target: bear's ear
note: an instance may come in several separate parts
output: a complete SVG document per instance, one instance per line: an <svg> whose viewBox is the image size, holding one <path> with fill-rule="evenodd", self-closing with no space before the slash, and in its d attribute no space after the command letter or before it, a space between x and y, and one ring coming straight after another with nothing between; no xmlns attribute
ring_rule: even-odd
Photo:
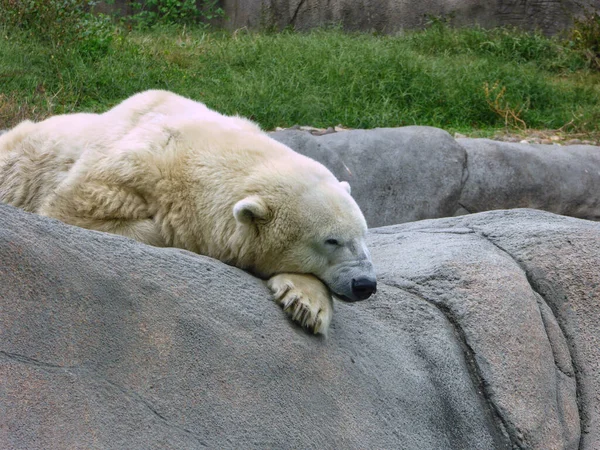
<svg viewBox="0 0 600 450"><path fill-rule="evenodd" d="M250 196L237 202L232 210L235 218L238 223L249 224L259 221L263 221L267 218L269 211L264 201L259 196Z"/></svg>
<svg viewBox="0 0 600 450"><path fill-rule="evenodd" d="M351 194L351 187L349 183L345 181L341 181L340 183L343 188L349 193L347 194Z"/></svg>

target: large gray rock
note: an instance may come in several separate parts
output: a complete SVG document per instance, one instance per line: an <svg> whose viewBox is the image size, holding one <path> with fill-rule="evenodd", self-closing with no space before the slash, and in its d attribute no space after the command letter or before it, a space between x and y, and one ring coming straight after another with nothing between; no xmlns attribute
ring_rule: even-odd
<svg viewBox="0 0 600 450"><path fill-rule="evenodd" d="M513 443L520 448L559 449L565 448L600 449L600 366L598 355L600 342L600 224L528 210L513 210L471 215L458 218L422 222L372 230L371 246L380 275L380 283L404 289L437 306L457 328L457 334L463 341L468 360L474 361L474 371L494 411L498 413Z"/></svg>
<svg viewBox="0 0 600 450"><path fill-rule="evenodd" d="M571 146L518 144L481 139L453 139L447 132L431 127L412 126L390 129L354 130L316 136L304 131L288 130L271 133L273 138L324 164L339 178L350 182L353 195L371 227L389 225L429 218L437 218L497 209L534 208L585 219L600 220L600 147L579 145Z"/></svg>
<svg viewBox="0 0 600 450"><path fill-rule="evenodd" d="M302 131L288 130L271 133L271 137L287 145L296 151L320 162L330 169L340 180L348 181L352 188L352 195L361 208L370 227L375 227L423 219L452 216L457 210L465 174L466 152L447 132L433 127L410 126L398 128L386 128L370 130L354 130L318 136Z"/></svg>
<svg viewBox="0 0 600 450"><path fill-rule="evenodd" d="M233 30L244 27L255 28L273 27L279 29L291 26L297 29L304 30L338 23L346 30L361 31L374 31L393 33L405 29L423 27L430 17L452 17L452 23L461 26L478 24L486 27L501 26L514 26L529 30L541 30L549 34L553 34L572 25L573 16L581 13L583 5L592 5L600 9L600 0L586 0L582 1L570 0L557 1L541 0L526 1L502 0L491 2L480 0L433 0L417 2L405 0L401 1L377 0L338 0L334 2L327 0L247 0L242 2L237 0L224 0L222 4L227 18L226 25Z"/></svg>
<svg viewBox="0 0 600 450"><path fill-rule="evenodd" d="M468 160L467 164L468 176L460 197L460 205L470 212L479 212L488 210L523 207L534 208L576 217L600 220L600 147L582 145L568 146L507 143L485 139L467 139L463 138L456 141L467 150Z"/></svg>
<svg viewBox="0 0 600 450"><path fill-rule="evenodd" d="M79 229L0 205L0 412L0 448L323 448L500 449L513 447L543 449L594 449L600 446L598 398L600 394L598 355L600 331L600 299L598 271L600 264L600 224L527 210L501 211L371 230L371 249L380 273L380 290L371 300L353 304L338 303L329 339L316 338L295 327L269 298L263 282L241 271L205 257L178 250L152 248L123 238Z"/></svg>

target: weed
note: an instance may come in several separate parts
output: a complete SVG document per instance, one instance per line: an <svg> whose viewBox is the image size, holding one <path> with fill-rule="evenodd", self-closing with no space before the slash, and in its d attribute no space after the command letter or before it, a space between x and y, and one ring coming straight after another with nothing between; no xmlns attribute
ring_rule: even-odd
<svg viewBox="0 0 600 450"><path fill-rule="evenodd" d="M483 88L485 95L486 101L492 111L502 117L507 128L515 127L526 131L527 126L521 115L526 105L522 105L518 110L511 106L507 99L505 98L506 90L506 86L501 86L499 82L497 81L490 87L487 82L484 83Z"/></svg>
<svg viewBox="0 0 600 450"><path fill-rule="evenodd" d="M574 23L569 36L571 46L586 59L591 68L596 70L600 70L600 11L584 7L583 9L584 13L583 16L574 18Z"/></svg>
<svg viewBox="0 0 600 450"><path fill-rule="evenodd" d="M0 17L0 23L7 27L20 30L30 37L49 44L55 49L66 50L67 48L74 49L90 56L95 56L106 51L112 40L114 28L109 18L105 15L90 13L96 2L89 0L38 0L34 1L0 0L0 9L2 13Z"/></svg>
<svg viewBox="0 0 600 450"><path fill-rule="evenodd" d="M0 130L7 129L15 125L24 120L31 120L35 121L43 119L54 112L56 99L60 96L60 91L51 95L46 93L42 84L35 89L31 100L24 99L20 97L15 93L7 94L0 93Z"/></svg>
<svg viewBox="0 0 600 450"><path fill-rule="evenodd" d="M146 29L158 25L194 25L192 24L207 26L207 22L224 15L224 11L218 4L218 0L204 0L199 7L196 0L137 0L129 3L135 12L125 20L140 29Z"/></svg>

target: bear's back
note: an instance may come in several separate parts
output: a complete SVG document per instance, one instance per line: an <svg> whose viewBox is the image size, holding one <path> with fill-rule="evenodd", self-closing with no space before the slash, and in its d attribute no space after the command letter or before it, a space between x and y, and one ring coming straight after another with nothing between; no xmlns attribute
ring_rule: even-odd
<svg viewBox="0 0 600 450"><path fill-rule="evenodd" d="M160 122L161 118L168 119L171 124L179 117L182 121L194 121L200 124L212 124L216 127L231 130L241 130L256 133L262 133L260 127L249 120L236 116L226 116L210 109L204 104L178 95L171 92L159 90L148 90L132 96L102 115L105 122L127 124L132 128L140 123L149 121Z"/></svg>

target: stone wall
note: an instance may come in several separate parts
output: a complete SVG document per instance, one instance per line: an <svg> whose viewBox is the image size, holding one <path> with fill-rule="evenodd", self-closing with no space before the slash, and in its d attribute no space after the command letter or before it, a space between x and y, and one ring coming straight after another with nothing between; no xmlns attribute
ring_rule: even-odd
<svg viewBox="0 0 600 450"><path fill-rule="evenodd" d="M419 28L424 26L429 16L440 17L452 17L452 22L458 26L479 24L486 27L511 25L529 30L539 28L547 34L554 34L570 25L574 14L581 13L582 9L575 0L499 0L493 3L481 0L433 0L417 1L401 0L397 1L383 0L224 0L222 3L228 17L227 27L235 29L245 26L252 28L263 26L270 26L279 29L291 26L297 29L304 30L329 24L340 24L344 29L360 31L376 31L386 33L392 33L405 29ZM599 0L588 0L588 2L598 8L600 4Z"/></svg>
<svg viewBox="0 0 600 450"><path fill-rule="evenodd" d="M481 25L485 27L504 26L515 26L527 30L540 29L546 34L555 34L570 26L574 15L582 15L584 5L600 10L600 0L499 0L492 2L481 0L429 0L421 1L399 0L220 0L217 5L225 11L226 19L217 24L232 30L243 28L254 29L271 29L280 30L290 26L301 31L333 24L350 31L375 31L385 33L393 33L406 29L413 29L425 26L430 17L447 17L455 26ZM100 4L100 10L105 11L115 8L127 14L132 12L129 0L117 0L109 6ZM204 2L198 0L199 6Z"/></svg>

